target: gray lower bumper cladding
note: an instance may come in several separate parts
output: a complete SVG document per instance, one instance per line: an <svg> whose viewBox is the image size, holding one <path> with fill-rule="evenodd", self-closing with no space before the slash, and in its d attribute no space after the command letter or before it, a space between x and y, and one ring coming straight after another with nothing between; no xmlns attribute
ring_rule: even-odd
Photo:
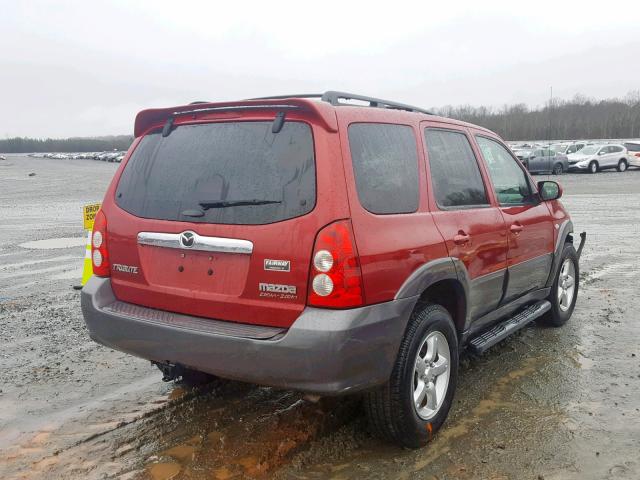
<svg viewBox="0 0 640 480"><path fill-rule="evenodd" d="M120 302L115 298L108 278L92 277L82 290L81 297L82 311L92 339L106 346L152 361L178 364L225 378L325 395L338 395L365 389L383 383L389 378L408 319L418 297L414 297L348 310L327 310L307 307L289 329L266 327L205 319L156 310Z"/></svg>

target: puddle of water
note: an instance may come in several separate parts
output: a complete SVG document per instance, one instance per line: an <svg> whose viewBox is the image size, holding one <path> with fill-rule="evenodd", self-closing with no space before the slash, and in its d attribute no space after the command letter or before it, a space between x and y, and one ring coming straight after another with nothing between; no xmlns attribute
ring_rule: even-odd
<svg viewBox="0 0 640 480"><path fill-rule="evenodd" d="M181 468L179 464L175 463L157 463L149 466L147 470L150 477L154 480L170 480L176 477L180 472Z"/></svg>
<svg viewBox="0 0 640 480"><path fill-rule="evenodd" d="M289 460L293 453L302 448L321 433L341 425L355 410L357 402L345 400L318 404L312 404L300 400L299 395L290 392L282 393L263 388L254 389L249 386L229 382L205 397L195 397L191 402L193 408L175 408L171 435L165 435L153 456L148 459L153 462L146 465L147 476L153 477L149 469L160 463L178 464L181 469L176 478L190 478L196 472L201 475L195 477L223 480L231 478L270 478L275 471ZM184 398L183 388L177 387L168 397ZM183 418L184 410L189 410L190 414Z"/></svg>
<svg viewBox="0 0 640 480"><path fill-rule="evenodd" d="M61 238L56 238L26 242L19 245L20 247L30 249L42 249L46 250L51 249L63 249L76 247L85 245L87 241L85 237L65 237Z"/></svg>

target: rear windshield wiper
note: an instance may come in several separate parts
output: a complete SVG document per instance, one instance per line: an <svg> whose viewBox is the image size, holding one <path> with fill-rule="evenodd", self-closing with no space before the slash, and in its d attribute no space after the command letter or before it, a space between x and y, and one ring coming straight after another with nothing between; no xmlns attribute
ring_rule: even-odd
<svg viewBox="0 0 640 480"><path fill-rule="evenodd" d="M239 206L261 205L282 203L281 201L273 200L263 200L254 199L250 200L239 200L217 201L213 201L209 202L205 201L197 203L205 210L213 208L223 208Z"/></svg>

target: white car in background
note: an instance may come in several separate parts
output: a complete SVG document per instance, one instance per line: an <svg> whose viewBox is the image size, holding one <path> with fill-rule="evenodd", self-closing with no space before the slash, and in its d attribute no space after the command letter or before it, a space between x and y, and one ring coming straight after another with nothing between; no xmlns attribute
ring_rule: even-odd
<svg viewBox="0 0 640 480"><path fill-rule="evenodd" d="M559 143L550 145L550 148L554 149L558 153L569 155L577 152L589 144L585 142L571 142L569 143Z"/></svg>
<svg viewBox="0 0 640 480"><path fill-rule="evenodd" d="M622 144L603 144L601 145L590 145L586 146L579 151L568 156L570 171L587 171L591 173L595 173L602 170L614 168L621 172L626 171L629 165L627 150Z"/></svg>
<svg viewBox="0 0 640 480"><path fill-rule="evenodd" d="M624 147L626 148L628 152L629 166L632 166L640 168L640 141L629 141L624 143Z"/></svg>

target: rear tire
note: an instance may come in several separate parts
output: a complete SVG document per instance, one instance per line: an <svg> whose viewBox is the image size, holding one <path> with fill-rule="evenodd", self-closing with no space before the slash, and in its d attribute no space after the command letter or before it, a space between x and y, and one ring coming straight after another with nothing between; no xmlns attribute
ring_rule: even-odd
<svg viewBox="0 0 640 480"><path fill-rule="evenodd" d="M599 170L599 166L597 161L591 161L589 165L589 172L592 174L594 174L598 172Z"/></svg>
<svg viewBox="0 0 640 480"><path fill-rule="evenodd" d="M619 172L623 172L627 170L628 166L627 162L625 159L621 159L618 163L617 167L617 171Z"/></svg>
<svg viewBox="0 0 640 480"><path fill-rule="evenodd" d="M553 169L552 173L555 175L560 175L564 172L563 167L561 163L556 163L553 168Z"/></svg>
<svg viewBox="0 0 640 480"><path fill-rule="evenodd" d="M555 327L561 327L567 322L573 313L578 295L579 287L579 263L576 251L572 244L566 243L562 251L559 265L549 297L547 297L551 304L551 309L541 319L541 323Z"/></svg>
<svg viewBox="0 0 640 480"><path fill-rule="evenodd" d="M375 434L402 447L411 448L419 448L427 444L445 421L452 403L456 385L458 369L458 344L456 331L450 314L442 306L434 304L424 304L416 307L407 326L391 376L387 383L365 394L365 408L369 422Z"/></svg>

